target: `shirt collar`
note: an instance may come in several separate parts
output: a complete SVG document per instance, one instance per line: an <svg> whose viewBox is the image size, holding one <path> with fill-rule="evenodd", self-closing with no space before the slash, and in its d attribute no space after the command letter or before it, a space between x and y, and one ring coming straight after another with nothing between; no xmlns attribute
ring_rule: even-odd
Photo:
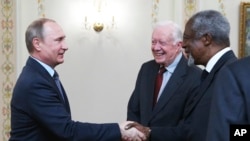
<svg viewBox="0 0 250 141"><path fill-rule="evenodd" d="M31 58L33 58L35 60L45 68L52 77L53 77L53 76L55 72L55 70L48 65L35 58L31 56Z"/></svg>
<svg viewBox="0 0 250 141"><path fill-rule="evenodd" d="M174 71L182 56L182 53L179 53L174 60L170 65L166 67L167 71L171 73L171 75Z"/></svg>
<svg viewBox="0 0 250 141"><path fill-rule="evenodd" d="M222 56L227 52L231 50L229 47L227 47L223 49L215 54L208 62L205 68L207 72L209 72L210 73L212 69L217 62L221 57Z"/></svg>

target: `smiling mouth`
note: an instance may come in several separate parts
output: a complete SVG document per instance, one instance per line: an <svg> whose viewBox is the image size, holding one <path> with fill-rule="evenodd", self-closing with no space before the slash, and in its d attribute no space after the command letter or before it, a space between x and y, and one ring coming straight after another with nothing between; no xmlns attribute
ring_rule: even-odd
<svg viewBox="0 0 250 141"><path fill-rule="evenodd" d="M59 55L64 55L64 52L60 52Z"/></svg>
<svg viewBox="0 0 250 141"><path fill-rule="evenodd" d="M64 57L64 53L60 53L60 54L57 55L61 57L63 58Z"/></svg>
<svg viewBox="0 0 250 141"><path fill-rule="evenodd" d="M161 56L165 54L163 53L155 53L154 52L155 56Z"/></svg>

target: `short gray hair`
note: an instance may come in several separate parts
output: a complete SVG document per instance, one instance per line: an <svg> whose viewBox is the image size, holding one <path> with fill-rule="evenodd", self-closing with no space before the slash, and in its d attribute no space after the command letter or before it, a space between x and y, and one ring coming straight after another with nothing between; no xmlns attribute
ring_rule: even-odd
<svg viewBox="0 0 250 141"><path fill-rule="evenodd" d="M54 20L46 18L40 18L36 20L31 23L28 27L25 34L25 40L28 51L30 54L33 50L33 46L32 41L34 38L40 38L42 41L44 38L43 33L44 29L43 25L48 22L55 22Z"/></svg>
<svg viewBox="0 0 250 141"><path fill-rule="evenodd" d="M215 43L219 45L223 45L230 46L230 41L229 37L230 31L230 25L228 21L225 16L223 16L220 12L213 10L205 10L200 12L199 12L192 16L189 20L190 21L192 21L192 25L191 29L195 34L195 38L199 38L206 34L210 34L212 37Z"/></svg>

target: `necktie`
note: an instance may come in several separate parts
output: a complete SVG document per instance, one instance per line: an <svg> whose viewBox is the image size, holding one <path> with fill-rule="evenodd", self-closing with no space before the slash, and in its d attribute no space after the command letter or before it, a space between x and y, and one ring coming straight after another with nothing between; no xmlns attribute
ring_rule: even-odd
<svg viewBox="0 0 250 141"><path fill-rule="evenodd" d="M154 96L153 101L153 105L154 107L157 102L158 95L161 87L163 78L163 74L166 70L165 67L161 67L157 75L155 83Z"/></svg>
<svg viewBox="0 0 250 141"><path fill-rule="evenodd" d="M57 86L64 101L65 101L64 96L62 89L61 83L60 82L58 72L57 74L56 70L53 77Z"/></svg>
<svg viewBox="0 0 250 141"><path fill-rule="evenodd" d="M201 77L201 82L203 82L209 73L204 69L202 72Z"/></svg>

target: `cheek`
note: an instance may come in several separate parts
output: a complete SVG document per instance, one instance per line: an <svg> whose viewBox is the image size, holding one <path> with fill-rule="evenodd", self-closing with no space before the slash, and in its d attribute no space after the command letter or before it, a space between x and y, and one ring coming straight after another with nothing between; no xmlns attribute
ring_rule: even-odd
<svg viewBox="0 0 250 141"><path fill-rule="evenodd" d="M177 52L177 48L171 48L169 47L164 49L165 55L165 59L167 60L171 60L176 56Z"/></svg>
<svg viewBox="0 0 250 141"><path fill-rule="evenodd" d="M154 46L152 44L151 49L152 52L154 50Z"/></svg>
<svg viewBox="0 0 250 141"><path fill-rule="evenodd" d="M164 46L166 47L162 47L162 50L167 53L170 52L168 53L172 53L176 51L176 47L172 46Z"/></svg>
<svg viewBox="0 0 250 141"><path fill-rule="evenodd" d="M191 44L190 42L189 50L193 53L194 52L198 52L200 50L200 46L198 42L192 42Z"/></svg>
<svg viewBox="0 0 250 141"><path fill-rule="evenodd" d="M199 59L203 58L204 54L204 52L203 48L197 47L196 47L192 49L191 53L192 55L195 59L196 60L201 60Z"/></svg>

